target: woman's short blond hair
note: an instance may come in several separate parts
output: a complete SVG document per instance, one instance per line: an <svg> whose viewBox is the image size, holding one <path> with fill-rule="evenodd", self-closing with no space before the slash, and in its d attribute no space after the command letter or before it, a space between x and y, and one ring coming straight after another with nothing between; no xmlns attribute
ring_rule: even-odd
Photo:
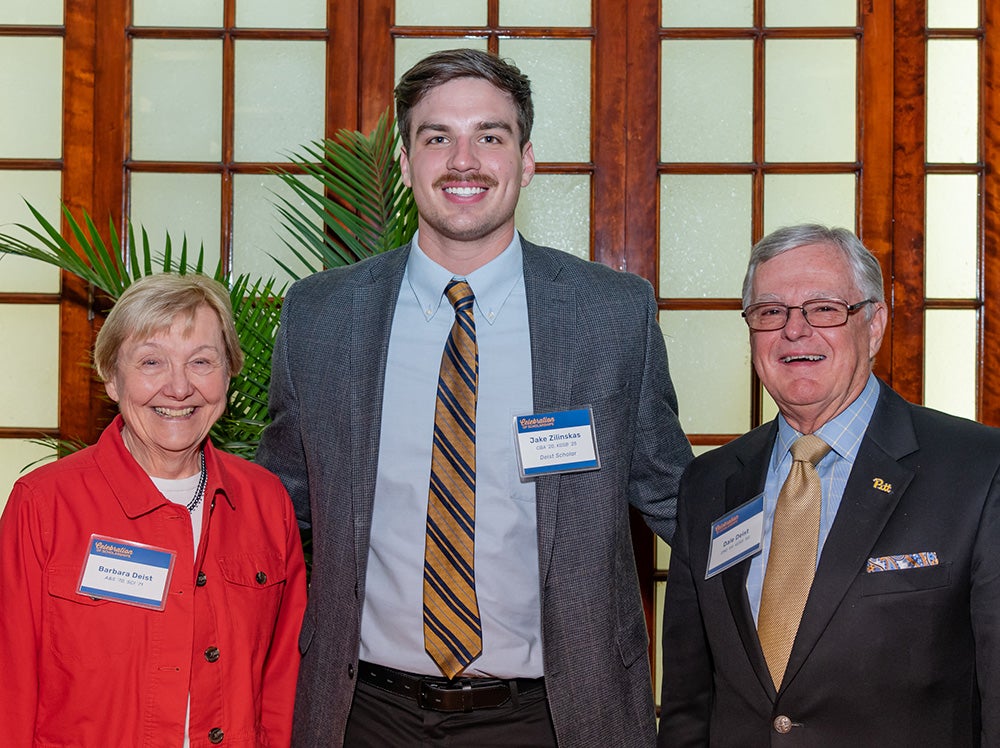
<svg viewBox="0 0 1000 748"><path fill-rule="evenodd" d="M186 317L189 326L193 325L198 309L204 305L215 311L219 319L223 338L228 377L236 376L243 367L243 356L235 326L229 293L225 286L213 279L201 274L160 273L136 280L124 291L112 308L97 337L94 350L94 363L98 374L103 381L109 381L116 373L120 349L127 339L132 337L144 339L169 328L178 316Z"/></svg>

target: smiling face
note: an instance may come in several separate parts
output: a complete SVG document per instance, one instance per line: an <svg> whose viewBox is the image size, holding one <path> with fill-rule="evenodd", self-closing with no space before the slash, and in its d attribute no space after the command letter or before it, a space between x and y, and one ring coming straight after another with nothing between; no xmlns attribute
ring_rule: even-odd
<svg viewBox="0 0 1000 748"><path fill-rule="evenodd" d="M528 185L534 173L534 159L531 143L520 148L515 106L511 97L484 80L473 78L458 78L431 89L411 110L410 148L401 152L403 182L412 188L419 213L419 246L432 259L456 273L465 274L481 266L502 252L513 238L515 209L521 188Z"/></svg>
<svg viewBox="0 0 1000 748"><path fill-rule="evenodd" d="M153 477L176 478L192 475L199 470L199 450L211 427L224 411L229 380L222 334L218 316L210 307L203 305L198 308L191 326L185 314L175 318L169 329L161 330L145 339L127 338L120 348L114 376L104 384L109 395L117 404L125 422L123 438L138 463Z"/></svg>
<svg viewBox="0 0 1000 748"><path fill-rule="evenodd" d="M887 311L883 303L875 303L851 315L844 326L829 328L812 328L798 310L791 310L787 323L782 330L750 332L752 360L762 382L790 424L802 433L811 433L843 411L863 390L871 369L871 360L878 351L885 329ZM761 264L754 275L751 303L771 301L796 307L809 299L826 298L842 299L853 305L862 300L845 255L838 247L814 244L802 246L782 253ZM870 320L865 309L873 309Z"/></svg>

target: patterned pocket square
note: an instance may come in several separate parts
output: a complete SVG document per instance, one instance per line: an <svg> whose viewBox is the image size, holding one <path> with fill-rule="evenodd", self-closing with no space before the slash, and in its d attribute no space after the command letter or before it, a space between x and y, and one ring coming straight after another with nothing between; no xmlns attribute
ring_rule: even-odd
<svg viewBox="0 0 1000 748"><path fill-rule="evenodd" d="M866 572L871 573L935 566L939 563L936 552L919 552L921 553L903 554L868 558Z"/></svg>

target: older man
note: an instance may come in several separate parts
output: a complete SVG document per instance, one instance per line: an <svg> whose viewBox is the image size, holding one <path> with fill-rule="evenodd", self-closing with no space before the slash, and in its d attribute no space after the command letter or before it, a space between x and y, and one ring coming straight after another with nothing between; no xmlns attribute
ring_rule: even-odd
<svg viewBox="0 0 1000 748"><path fill-rule="evenodd" d="M878 261L847 230L805 225L777 230L753 247L742 295L755 369L781 412L775 420L695 460L681 482L678 525L665 601L664 664L659 746L810 746L1000 746L1000 495L1000 431L907 403L870 373L888 321Z"/></svg>

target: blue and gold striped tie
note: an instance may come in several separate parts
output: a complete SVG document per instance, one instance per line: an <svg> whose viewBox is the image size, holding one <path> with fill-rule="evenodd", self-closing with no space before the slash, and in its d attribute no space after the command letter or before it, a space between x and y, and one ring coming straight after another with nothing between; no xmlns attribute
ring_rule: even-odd
<svg viewBox="0 0 1000 748"><path fill-rule="evenodd" d="M478 353L473 309L474 297L468 282L452 280L444 290L455 311L455 319L442 357L437 394L427 518L424 572L424 629L425 649L447 678L455 678L482 652L482 633L475 588L474 555L476 444L476 410L478 379Z"/></svg>

